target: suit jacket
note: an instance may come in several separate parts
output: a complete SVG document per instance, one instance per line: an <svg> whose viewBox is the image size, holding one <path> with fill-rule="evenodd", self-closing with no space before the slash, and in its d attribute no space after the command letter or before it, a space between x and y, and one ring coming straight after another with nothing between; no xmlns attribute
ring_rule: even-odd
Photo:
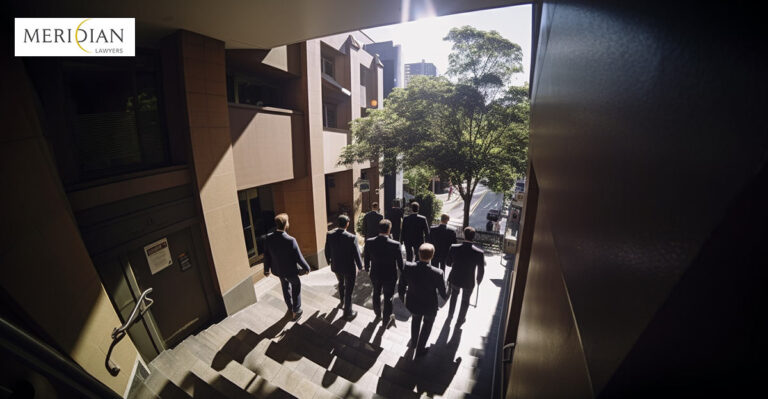
<svg viewBox="0 0 768 399"><path fill-rule="evenodd" d="M435 247L435 254L433 260L442 260L447 257L451 246L457 242L456 232L452 229L443 224L440 224L430 230L431 241Z"/></svg>
<svg viewBox="0 0 768 399"><path fill-rule="evenodd" d="M362 232L366 238L376 237L379 232L378 227L378 223L384 218L381 214L375 211L370 211L364 215L363 219L363 223Z"/></svg>
<svg viewBox="0 0 768 399"><path fill-rule="evenodd" d="M430 230L425 216L414 213L403 219L401 241L408 245L416 246L430 240Z"/></svg>
<svg viewBox="0 0 768 399"><path fill-rule="evenodd" d="M442 270L432 266L425 262L420 261L417 263L409 262L405 262L398 287L398 291L401 298L404 294L406 307L413 314L432 316L436 315L438 308L437 294L446 300L448 296Z"/></svg>
<svg viewBox="0 0 768 399"><path fill-rule="evenodd" d="M362 262L360 252L357 243L357 236L337 227L337 229L327 233L325 248L325 255L326 259L331 265L331 270L336 273L347 274L355 274L355 268L362 269Z"/></svg>
<svg viewBox="0 0 768 399"><path fill-rule="evenodd" d="M483 250L476 247L470 242L466 242L458 244L452 245L449 251L448 263L452 268L448 280L453 284L459 287L466 288L473 288L477 279L478 284L482 280L484 273L484 267L485 263ZM475 280L475 271L477 268L477 277Z"/></svg>
<svg viewBox="0 0 768 399"><path fill-rule="evenodd" d="M379 235L379 236L367 239L365 245L364 258L365 256L365 269L370 271L370 276L372 280L390 281L395 282L398 276L398 270L402 270L403 266L403 259L400 247L400 243L385 236Z"/></svg>
<svg viewBox="0 0 768 399"><path fill-rule="evenodd" d="M280 277L294 277L298 275L298 270L297 265L308 272L310 268L300 251L297 243L295 239L283 231L276 231L267 235L265 242L265 252L264 271L275 274Z"/></svg>
<svg viewBox="0 0 768 399"><path fill-rule="evenodd" d="M400 234L403 215L403 211L401 208L393 207L386 212L386 218L392 223L392 227L391 232L395 237L399 237Z"/></svg>

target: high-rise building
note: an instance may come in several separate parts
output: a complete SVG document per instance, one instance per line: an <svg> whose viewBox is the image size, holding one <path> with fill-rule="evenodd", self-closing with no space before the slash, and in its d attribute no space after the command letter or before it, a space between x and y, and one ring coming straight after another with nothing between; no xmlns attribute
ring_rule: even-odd
<svg viewBox="0 0 768 399"><path fill-rule="evenodd" d="M394 87L404 87L404 83L402 79L401 68L401 45L394 45L392 41L387 41L368 44L363 45L364 50L371 54L377 54L383 65L383 92L385 99Z"/></svg>
<svg viewBox="0 0 768 399"><path fill-rule="evenodd" d="M428 63L423 60L419 63L415 63L405 64L404 72L405 80L405 86L407 86L412 76L418 75L433 76L437 76L437 70L436 66L432 63Z"/></svg>
<svg viewBox="0 0 768 399"><path fill-rule="evenodd" d="M401 72L401 45L394 45L392 41L364 44L364 50L371 54L377 54L383 66L383 97L386 98L395 87L404 87L404 83ZM384 176L384 195L385 201L383 205L383 209L388 209L393 203L394 199L402 199L403 195L403 171L397 173Z"/></svg>

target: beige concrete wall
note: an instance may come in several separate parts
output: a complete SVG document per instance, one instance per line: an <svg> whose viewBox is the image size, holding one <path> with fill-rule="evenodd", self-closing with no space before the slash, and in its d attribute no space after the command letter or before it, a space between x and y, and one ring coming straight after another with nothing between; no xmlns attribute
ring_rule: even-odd
<svg viewBox="0 0 768 399"><path fill-rule="evenodd" d="M34 91L24 71L20 60L6 57L0 63L7 79L0 95L0 107L5 111L4 126L0 138L0 185L6 189L0 197L0 285L43 335L51 339L48 343L61 350L89 373L119 394L125 391L130 373L138 354L129 336L125 337L114 349L112 358L123 370L113 378L103 365L111 340L111 331L121 324L102 285L83 242L65 194L40 124Z"/></svg>
<svg viewBox="0 0 768 399"><path fill-rule="evenodd" d="M177 32L180 43L189 132L192 151L192 163L195 173L195 180L199 194L210 258L215 270L219 290L223 295L251 276L250 268L242 232L237 194L237 188L226 95L225 56L223 42L185 31ZM228 307L228 314L236 310Z"/></svg>
<svg viewBox="0 0 768 399"><path fill-rule="evenodd" d="M291 111L272 108L266 109L229 104L230 131L233 147L234 168L237 185L237 189L241 190L294 178L292 131L294 124L292 119L300 119L302 115L294 115Z"/></svg>
<svg viewBox="0 0 768 399"><path fill-rule="evenodd" d="M322 83L320 69L321 44L319 39L306 41L305 52L306 59L304 63L307 95L307 108L305 113L308 129L308 136L309 176L311 191L313 219L314 241L315 254L319 253L324 246L327 229L326 222L325 177L324 167L325 162L323 142L324 138L322 119ZM319 256L318 262L324 265L324 256Z"/></svg>
<svg viewBox="0 0 768 399"><path fill-rule="evenodd" d="M345 132L325 130L323 134L324 172L325 174L338 172L350 169L350 167L345 165L337 165L338 161L343 149L348 143L350 134Z"/></svg>

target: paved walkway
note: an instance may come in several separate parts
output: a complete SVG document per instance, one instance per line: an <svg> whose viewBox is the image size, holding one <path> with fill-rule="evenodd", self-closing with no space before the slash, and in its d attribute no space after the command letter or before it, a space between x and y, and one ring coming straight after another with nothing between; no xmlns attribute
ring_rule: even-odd
<svg viewBox="0 0 768 399"><path fill-rule="evenodd" d="M432 345L430 353L422 360L424 367L445 383L437 396L450 397L469 397L486 398L490 396L495 357L495 348L501 313L500 293L505 277L511 279L506 267L506 261L499 254L489 254L486 259L485 277L480 286L476 288L472 296L466 322L457 329L455 319L447 321L448 303L442 302L428 344ZM385 331L381 329L380 323L367 325L359 331L351 331L359 339L376 346L396 337L408 337L410 333L410 314L396 294L394 302L394 312L396 316L396 327ZM337 299L336 278L328 267L302 277L302 284L316 293L321 293ZM359 272L353 296L353 303L368 309L372 307L370 278L366 272ZM255 287L259 300L269 299L273 302L280 290L278 280L273 277L258 282ZM392 346L397 355L404 359L410 356L404 346ZM414 385L413 390L418 393L420 388ZM341 316L340 311L333 319Z"/></svg>

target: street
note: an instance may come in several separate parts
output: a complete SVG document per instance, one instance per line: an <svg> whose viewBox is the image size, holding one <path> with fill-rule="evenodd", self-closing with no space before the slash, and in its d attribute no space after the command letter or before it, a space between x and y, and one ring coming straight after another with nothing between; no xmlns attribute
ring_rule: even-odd
<svg viewBox="0 0 768 399"><path fill-rule="evenodd" d="M487 222L486 215L490 209L496 209L501 211L503 206L503 194L491 191L484 185L478 184L471 200L470 215L469 225L478 230L485 231ZM457 190L454 189L451 199L447 201L448 193L438 194L437 196L443 203L442 213L448 214L450 217L449 225L457 230L462 228L463 224L463 208L464 202L458 194ZM502 219L500 231L505 231L506 219Z"/></svg>

